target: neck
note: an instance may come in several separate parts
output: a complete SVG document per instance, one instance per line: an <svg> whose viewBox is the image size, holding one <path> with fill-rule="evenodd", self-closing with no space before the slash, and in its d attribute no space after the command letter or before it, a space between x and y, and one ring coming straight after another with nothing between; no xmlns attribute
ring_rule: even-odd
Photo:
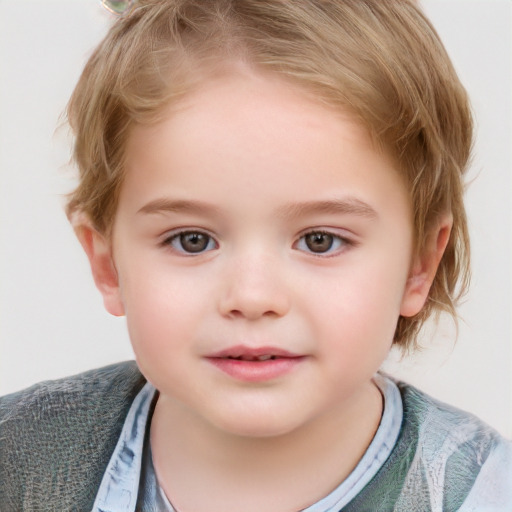
<svg viewBox="0 0 512 512"><path fill-rule="evenodd" d="M243 510L247 512L266 510L279 511L296 511L307 507L328 494L346 478L358 463L375 435L382 412L382 398L374 383L368 383L357 397L324 415L286 434L272 437L252 437L235 435L215 427L172 398L160 394L151 423L151 440L154 463L160 484L175 508L181 512L227 512Z"/></svg>

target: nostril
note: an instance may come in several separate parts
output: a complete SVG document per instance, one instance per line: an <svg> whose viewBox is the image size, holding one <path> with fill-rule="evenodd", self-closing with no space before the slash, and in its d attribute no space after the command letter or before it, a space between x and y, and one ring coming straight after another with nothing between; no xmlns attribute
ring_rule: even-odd
<svg viewBox="0 0 512 512"><path fill-rule="evenodd" d="M289 308L289 303L288 288L282 285L274 279L270 279L268 274L265 279L258 279L254 276L241 275L237 273L237 277L229 280L224 291L224 296L220 296L218 308L222 315L234 319L241 319L254 320L264 317L278 317L286 314Z"/></svg>

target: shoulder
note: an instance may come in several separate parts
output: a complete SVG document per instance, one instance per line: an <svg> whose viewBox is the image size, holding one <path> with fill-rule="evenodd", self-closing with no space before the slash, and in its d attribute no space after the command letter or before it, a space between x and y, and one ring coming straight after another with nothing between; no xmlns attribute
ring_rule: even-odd
<svg viewBox="0 0 512 512"><path fill-rule="evenodd" d="M25 510L86 509L90 499L91 490L98 486L103 471L114 448L125 417L134 398L145 382L134 362L125 362L63 379L39 383L25 390L0 398L0 510ZM59 498L58 502L52 501L52 497ZM44 500L44 506L37 500Z"/></svg>
<svg viewBox="0 0 512 512"><path fill-rule="evenodd" d="M403 414L400 432L391 452L375 476L357 496L343 510L348 512L366 510L392 510L396 512L427 510L434 512L508 512L512 511L512 451L511 444L490 427L474 416L431 397L412 386L389 379L396 383L402 398Z"/></svg>
<svg viewBox="0 0 512 512"><path fill-rule="evenodd" d="M400 382L396 382L402 397L404 416L403 421L405 427L416 435L423 442L422 446L437 452L442 446L443 451L459 450L461 446L471 443L476 443L480 449L484 450L488 449L496 443L508 443L499 433L472 414L445 403L430 396L411 385Z"/></svg>
<svg viewBox="0 0 512 512"><path fill-rule="evenodd" d="M58 426L62 423L69 428L73 428L75 420L85 415L91 424L93 419L101 423L116 415L118 410L130 405L133 398L145 382L134 362L124 362L86 372L54 381L44 381L26 389L0 398L0 429L21 428L23 432L30 433L42 430L49 425ZM94 416L104 411L108 412L107 416ZM32 422L29 426L26 422ZM83 426L80 422L77 426Z"/></svg>
<svg viewBox="0 0 512 512"><path fill-rule="evenodd" d="M512 443L504 438L492 428L473 415L435 399L412 386L398 382L402 397L404 413L402 432L402 440L415 445L414 456L408 471L408 478L424 482L425 487L430 487L431 500L437 493L444 504L457 503L461 511L472 510L503 511L512 509ZM476 509L470 503L477 503L476 499L480 500Z"/></svg>
<svg viewBox="0 0 512 512"><path fill-rule="evenodd" d="M36 384L24 390L0 397L0 412L6 414L6 405L10 406L14 405L21 410L40 401L58 402L60 400L66 400L74 396L101 395L104 391L113 392L117 395L116 390L123 392L139 382L141 375L134 361L127 361L91 370L75 375L56 380L44 381Z"/></svg>

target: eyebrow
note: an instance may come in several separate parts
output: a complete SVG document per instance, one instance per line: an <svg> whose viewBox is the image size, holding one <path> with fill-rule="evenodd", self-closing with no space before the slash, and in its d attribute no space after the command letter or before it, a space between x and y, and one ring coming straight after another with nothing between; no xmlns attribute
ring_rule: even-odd
<svg viewBox="0 0 512 512"><path fill-rule="evenodd" d="M282 217L294 218L314 214L349 214L374 219L378 217L376 210L362 200L352 197L348 197L343 199L338 199L319 201L310 201L298 203L291 203L283 206L278 209L278 215ZM180 200L174 200L166 198L161 198L151 201L139 209L137 213L152 214L164 213L168 212L173 213L182 212L208 215L212 215L219 212L218 208L202 201Z"/></svg>
<svg viewBox="0 0 512 512"><path fill-rule="evenodd" d="M281 216L294 218L312 214L348 214L374 219L379 218L375 209L365 202L355 197L346 197L348 198L319 201L311 201L299 203L291 203L280 208L279 213Z"/></svg>
<svg viewBox="0 0 512 512"><path fill-rule="evenodd" d="M200 201L180 200L174 200L166 198L160 198L149 202L138 210L137 213L151 214L183 212L208 215L212 215L219 212L215 206Z"/></svg>

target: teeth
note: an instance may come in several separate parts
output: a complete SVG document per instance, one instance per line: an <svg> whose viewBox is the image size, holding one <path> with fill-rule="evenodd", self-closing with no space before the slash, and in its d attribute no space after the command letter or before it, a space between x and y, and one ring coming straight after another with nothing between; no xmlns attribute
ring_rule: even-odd
<svg viewBox="0 0 512 512"><path fill-rule="evenodd" d="M236 359L244 361L260 361L275 360L276 356L268 354L264 355L258 356L249 356L229 357L232 359Z"/></svg>

